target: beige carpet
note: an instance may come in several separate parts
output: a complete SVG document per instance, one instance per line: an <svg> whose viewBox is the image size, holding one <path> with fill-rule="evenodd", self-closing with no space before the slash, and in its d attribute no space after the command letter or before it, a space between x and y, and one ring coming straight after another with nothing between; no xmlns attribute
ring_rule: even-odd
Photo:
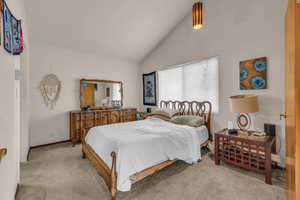
<svg viewBox="0 0 300 200"><path fill-rule="evenodd" d="M282 177L282 173L279 169L273 173L273 179L274 185L271 186L264 183L264 176L227 165L215 166L210 154L206 154L200 163L193 165L189 165L182 162L177 162L172 165L134 185L131 192L123 193L119 193L118 199L123 200L181 200L185 199L190 200L280 200L285 199L284 181ZM81 159L81 147L79 145L74 148L68 143L31 150L30 159L29 163L21 165L21 186L17 195L17 200L110 200L110 195L103 181L98 175L87 159Z"/></svg>

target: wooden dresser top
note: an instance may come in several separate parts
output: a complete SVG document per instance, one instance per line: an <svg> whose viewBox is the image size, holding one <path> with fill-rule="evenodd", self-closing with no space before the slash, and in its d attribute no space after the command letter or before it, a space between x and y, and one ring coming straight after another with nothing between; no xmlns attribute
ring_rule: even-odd
<svg viewBox="0 0 300 200"><path fill-rule="evenodd" d="M128 110L137 110L137 108L129 107L124 107L126 108L116 109L111 108L105 109L96 109L85 111L77 109L79 110L75 110L69 112L71 113L81 113L85 112L83 113L93 112L97 112L101 111L99 112L111 111L109 112L113 111Z"/></svg>

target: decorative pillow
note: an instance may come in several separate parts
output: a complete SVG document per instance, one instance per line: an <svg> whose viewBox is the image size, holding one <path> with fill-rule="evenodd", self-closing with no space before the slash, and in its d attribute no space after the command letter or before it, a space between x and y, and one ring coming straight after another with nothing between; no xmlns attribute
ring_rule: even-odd
<svg viewBox="0 0 300 200"><path fill-rule="evenodd" d="M155 110L151 113L154 114L164 115L171 118L172 117L178 113L180 112L178 110L174 110L167 108L160 108Z"/></svg>
<svg viewBox="0 0 300 200"><path fill-rule="evenodd" d="M170 119L170 122L181 125L186 125L194 127L199 127L205 124L205 121L203 117L191 115L184 115L180 116L175 116Z"/></svg>
<svg viewBox="0 0 300 200"><path fill-rule="evenodd" d="M162 116L170 117L169 113L163 111L159 109L156 109L158 110L154 110L154 111L150 113L153 115L157 114L158 115L164 115Z"/></svg>
<svg viewBox="0 0 300 200"><path fill-rule="evenodd" d="M157 118L167 121L169 121L171 118L165 115L158 114L154 114L150 113L151 114L147 114L145 117L145 119L149 117Z"/></svg>

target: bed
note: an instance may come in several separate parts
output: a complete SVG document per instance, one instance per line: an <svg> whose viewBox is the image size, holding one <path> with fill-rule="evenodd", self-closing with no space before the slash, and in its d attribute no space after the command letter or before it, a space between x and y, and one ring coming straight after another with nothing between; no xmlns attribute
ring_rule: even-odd
<svg viewBox="0 0 300 200"><path fill-rule="evenodd" d="M194 163L201 159L200 146L207 146L212 137L210 130L211 107L211 103L207 101L203 102L198 102L194 101L190 102L186 101L182 102L176 101L160 101L160 108L167 108L177 110L179 115L195 115L203 117L204 121L204 125L200 127L191 127L182 125L178 125L167 121L167 119L156 116L149 115L145 120L95 127L91 129L87 132L84 130L82 141L83 155L88 158L95 167L100 176L103 178L112 196L112 199L115 199L118 191L129 191L132 184L175 162L177 160L183 160L188 163Z"/></svg>

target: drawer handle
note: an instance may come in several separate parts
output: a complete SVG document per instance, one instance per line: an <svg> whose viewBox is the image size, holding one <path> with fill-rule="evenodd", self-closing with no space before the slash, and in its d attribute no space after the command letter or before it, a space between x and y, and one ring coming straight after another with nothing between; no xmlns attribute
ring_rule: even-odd
<svg viewBox="0 0 300 200"><path fill-rule="evenodd" d="M285 119L287 119L287 114L285 113L281 113L280 116L280 120Z"/></svg>

